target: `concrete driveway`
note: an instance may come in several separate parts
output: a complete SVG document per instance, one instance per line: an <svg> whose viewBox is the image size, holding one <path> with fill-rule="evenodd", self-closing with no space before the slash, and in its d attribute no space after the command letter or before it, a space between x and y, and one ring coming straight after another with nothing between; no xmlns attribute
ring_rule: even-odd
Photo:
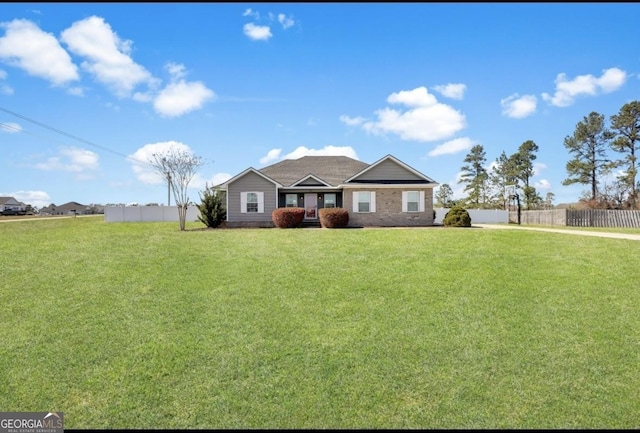
<svg viewBox="0 0 640 433"><path fill-rule="evenodd" d="M629 234L608 232L576 230L568 230L548 228L523 227L516 224L472 224L473 227L477 227L489 229L510 229L521 230L540 231L576 235L600 237L623 239L640 241L640 234Z"/></svg>

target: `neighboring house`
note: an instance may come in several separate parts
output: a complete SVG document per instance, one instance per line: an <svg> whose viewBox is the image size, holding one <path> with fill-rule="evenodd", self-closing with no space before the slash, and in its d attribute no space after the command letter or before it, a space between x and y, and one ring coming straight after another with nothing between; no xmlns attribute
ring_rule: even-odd
<svg viewBox="0 0 640 433"><path fill-rule="evenodd" d="M218 187L226 193L227 227L274 227L271 216L273 210L280 207L302 207L306 209L305 222L318 222L318 208L340 207L349 211L349 227L380 226L433 226L433 188L438 185L434 180L416 170L391 155L387 155L373 164L369 164L343 156L306 156L293 160L285 160L258 170L250 167Z"/></svg>
<svg viewBox="0 0 640 433"><path fill-rule="evenodd" d="M80 215L89 214L100 213L95 211L93 207L77 203L78 202L69 202L59 206L52 204L46 207L40 208L40 214L59 215L72 215L76 214Z"/></svg>
<svg viewBox="0 0 640 433"><path fill-rule="evenodd" d="M9 210L21 212L26 210L26 205L23 203L18 201L12 197L0 197L0 212L7 210Z"/></svg>

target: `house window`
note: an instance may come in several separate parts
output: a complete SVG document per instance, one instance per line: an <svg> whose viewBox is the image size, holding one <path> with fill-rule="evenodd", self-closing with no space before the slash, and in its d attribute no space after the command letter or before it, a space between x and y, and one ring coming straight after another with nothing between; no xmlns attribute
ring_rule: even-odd
<svg viewBox="0 0 640 433"><path fill-rule="evenodd" d="M424 191L402 191L402 212L424 212Z"/></svg>
<svg viewBox="0 0 640 433"><path fill-rule="evenodd" d="M286 194L286 207L298 207L297 200L297 194Z"/></svg>
<svg viewBox="0 0 640 433"><path fill-rule="evenodd" d="M241 213L264 213L264 192L241 192Z"/></svg>
<svg viewBox="0 0 640 433"><path fill-rule="evenodd" d="M336 195L335 193L332 193L328 194L324 194L324 207L327 208L332 208L336 207Z"/></svg>
<svg viewBox="0 0 640 433"><path fill-rule="evenodd" d="M251 192L247 194L247 204L246 209L247 213L255 212L256 214L258 211L258 197L256 193Z"/></svg>
<svg viewBox="0 0 640 433"><path fill-rule="evenodd" d="M353 193L353 208L354 212L359 213L370 213L375 212L375 192L371 191L361 191Z"/></svg>

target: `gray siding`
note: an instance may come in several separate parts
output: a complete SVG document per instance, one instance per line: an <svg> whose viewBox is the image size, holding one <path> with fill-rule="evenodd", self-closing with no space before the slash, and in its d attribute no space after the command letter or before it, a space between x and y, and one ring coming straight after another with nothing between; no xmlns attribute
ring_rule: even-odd
<svg viewBox="0 0 640 433"><path fill-rule="evenodd" d="M228 202L227 217L229 222L272 222L272 212L276 207L276 202L277 198L276 191L276 185L253 172L250 172L228 185ZM241 192L258 192L261 191L264 193L264 213L241 213Z"/></svg>
<svg viewBox="0 0 640 433"><path fill-rule="evenodd" d="M362 175L352 180L356 182L359 180L422 180L422 178L413 173L391 160L385 160Z"/></svg>
<svg viewBox="0 0 640 433"><path fill-rule="evenodd" d="M365 227L369 226L386 227L391 227L430 226L434 224L433 212L433 188L415 188L411 187L399 188L375 188L373 185L371 188L345 189L344 192L343 207L349 211L349 227ZM375 212L367 213L356 213L353 209L353 194L359 191L376 191L376 208ZM424 208L424 212L402 212L402 191L424 191L425 201Z"/></svg>
<svg viewBox="0 0 640 433"><path fill-rule="evenodd" d="M319 182L313 178L309 178L301 182L296 185L303 186L327 186Z"/></svg>

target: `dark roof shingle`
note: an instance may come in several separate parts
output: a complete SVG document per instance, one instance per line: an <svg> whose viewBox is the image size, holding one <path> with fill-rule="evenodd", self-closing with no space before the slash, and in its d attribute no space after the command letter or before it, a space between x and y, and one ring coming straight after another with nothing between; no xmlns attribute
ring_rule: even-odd
<svg viewBox="0 0 640 433"><path fill-rule="evenodd" d="M306 156L293 160L287 159L261 169L259 171L269 177L286 187L290 186L305 177L311 174L333 186L337 186L347 179L369 166L369 164L344 156Z"/></svg>

